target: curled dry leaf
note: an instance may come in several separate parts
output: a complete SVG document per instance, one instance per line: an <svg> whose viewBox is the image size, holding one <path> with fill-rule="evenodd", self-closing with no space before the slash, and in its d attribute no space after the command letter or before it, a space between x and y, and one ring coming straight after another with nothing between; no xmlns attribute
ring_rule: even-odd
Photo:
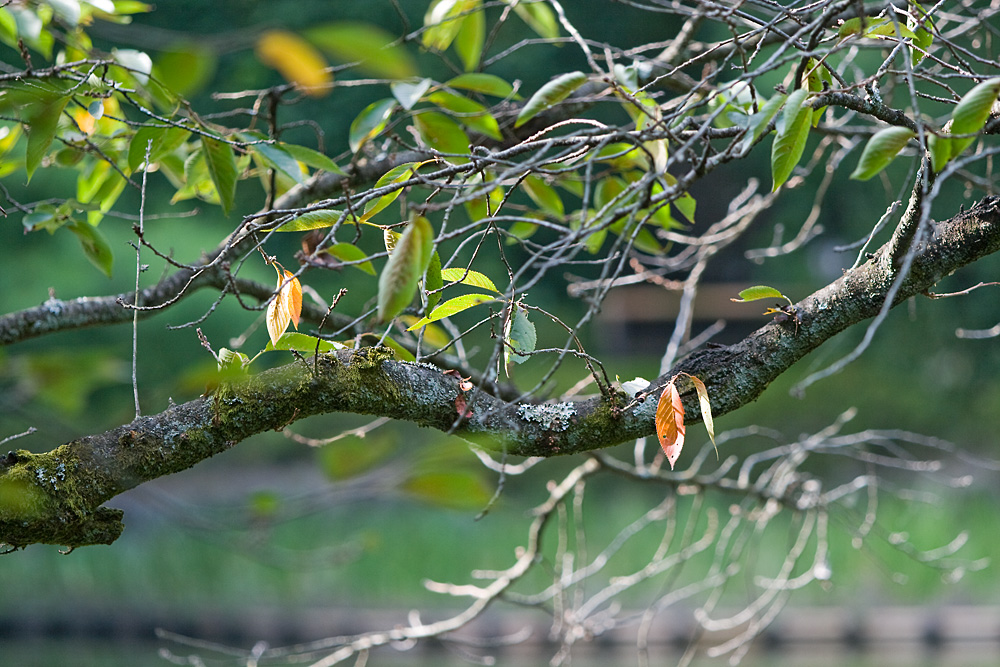
<svg viewBox="0 0 1000 667"><path fill-rule="evenodd" d="M707 389L703 381L698 378L693 376L689 376L695 387L699 401L702 417L714 448L718 458L718 452L714 437L714 423L710 401L708 395Z"/></svg>
<svg viewBox="0 0 1000 667"><path fill-rule="evenodd" d="M302 287L297 278L290 272L275 266L278 276L277 293L268 306L266 314L266 323L269 336L274 347L278 346L278 340L286 330L291 321L297 330L302 307Z"/></svg>
<svg viewBox="0 0 1000 667"><path fill-rule="evenodd" d="M665 386L658 403L655 418L656 431L662 448L671 467L673 469L683 447L685 435L684 409L673 379Z"/></svg>

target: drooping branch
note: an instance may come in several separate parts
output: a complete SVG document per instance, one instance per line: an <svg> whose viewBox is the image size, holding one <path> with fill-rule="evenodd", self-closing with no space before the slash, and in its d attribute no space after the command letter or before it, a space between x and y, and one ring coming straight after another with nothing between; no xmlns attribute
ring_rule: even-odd
<svg viewBox="0 0 1000 667"><path fill-rule="evenodd" d="M550 456L590 451L654 433L655 399L624 409L629 397L619 394L615 406L602 397L574 403L544 404L508 403L480 391L466 394L467 417L459 420L456 399L460 396L459 380L431 366L394 361L384 347L342 351L313 361L293 363L222 387L215 393L103 433L72 441L42 455L16 451L0 461L0 542L19 548L34 543L54 543L72 546L112 542L121 531L121 513L100 506L118 494L151 479L183 470L257 433L281 428L308 415L335 412L384 415L449 432L485 447L523 456ZM697 376L707 384L715 415L725 414L755 399L779 375L835 334L878 313L896 276L887 244L864 264L796 304L800 321L770 322L736 345L696 352L648 387L652 397L667 378L681 371ZM896 294L895 303L928 291L936 282L969 263L1000 250L1000 197L988 197L971 209L936 225L928 240L916 250L910 273ZM683 396L690 422L697 420L696 398L690 388Z"/></svg>

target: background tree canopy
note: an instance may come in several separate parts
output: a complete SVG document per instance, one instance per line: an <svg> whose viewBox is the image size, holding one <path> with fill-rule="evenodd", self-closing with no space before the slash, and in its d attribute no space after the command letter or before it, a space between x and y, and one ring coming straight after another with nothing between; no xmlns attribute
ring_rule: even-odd
<svg viewBox="0 0 1000 667"><path fill-rule="evenodd" d="M539 608L552 616L556 663L567 660L577 642L626 630L644 655L668 608L688 609L714 654L740 658L797 589L837 586L841 551L870 550L891 563L912 557L949 578L986 575L983 543L957 554L968 538L960 522L909 532L940 508L890 510L923 493L975 486L973 473L996 477L989 456L998 422L997 275L1000 217L993 167L1000 113L994 7L820 1L815 3L593 2L445 0L326 5L283 2L173 3L158 10L138 1L11 2L0 8L0 165L5 263L0 321L4 442L19 447L0 460L0 544L9 554L33 545L118 545L124 513L104 503L187 469L209 481L252 465L275 487L241 488L238 519L190 507L191 522L238 531L272 530L250 549L266 560L316 528L300 521L324 507L341 507L347 533L311 546L355 567L377 551L362 529L380 518L348 509L362 504L418 501L463 512L455 550L470 540L497 539L480 559L450 556L447 571L405 571L410 583L430 575L426 588L465 605L433 622L418 618L294 650L261 648L252 659L354 660L379 646L431 638L458 643L495 601ZM278 482L289 463L307 458L322 478L303 495ZM436 522L410 508L393 520ZM7 559L43 559L39 547Z"/></svg>

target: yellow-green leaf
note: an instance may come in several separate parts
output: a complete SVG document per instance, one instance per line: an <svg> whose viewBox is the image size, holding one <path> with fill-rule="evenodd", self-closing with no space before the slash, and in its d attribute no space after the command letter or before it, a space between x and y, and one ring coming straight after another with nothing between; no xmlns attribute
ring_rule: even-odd
<svg viewBox="0 0 1000 667"><path fill-rule="evenodd" d="M899 152L916 134L910 129L903 127L889 127L878 132L869 139L856 168L849 178L856 180L867 180L881 171L892 161Z"/></svg>
<svg viewBox="0 0 1000 667"><path fill-rule="evenodd" d="M495 300L495 297L481 294L468 294L450 299L440 304L427 316L417 321L406 330L412 330L420 328L430 323L452 316L477 305Z"/></svg>
<svg viewBox="0 0 1000 667"><path fill-rule="evenodd" d="M538 114L565 99L588 80L584 72L576 71L561 75L546 84L530 97L518 115L515 124L515 128L519 127Z"/></svg>
<svg viewBox="0 0 1000 667"><path fill-rule="evenodd" d="M349 134L349 143L352 152L357 152L361 146L379 134L384 128L395 107L396 102L394 98L385 98L369 105L355 118L350 127Z"/></svg>
<svg viewBox="0 0 1000 667"><path fill-rule="evenodd" d="M458 283L481 288L499 294L500 292L490 278L480 272L469 269L459 268L448 268L441 271L442 279L450 283Z"/></svg>
<svg viewBox="0 0 1000 667"><path fill-rule="evenodd" d="M694 376L689 376L695 387L699 402L702 418L704 422L711 441L716 451L718 457L718 453L714 437L714 422L711 405L706 386L703 381Z"/></svg>
<svg viewBox="0 0 1000 667"><path fill-rule="evenodd" d="M325 252L337 258L343 262L373 276L377 274L372 262L368 261L366 253L355 245L348 243L338 243L322 250Z"/></svg>
<svg viewBox="0 0 1000 667"><path fill-rule="evenodd" d="M414 115L413 120L418 131L429 148L447 155L454 161L453 154L468 154L470 149L470 142L468 136L457 123L441 113L430 111L425 111Z"/></svg>
<svg viewBox="0 0 1000 667"><path fill-rule="evenodd" d="M487 504L492 494L491 489L481 475L471 471L459 470L455 471L421 473L407 479L402 486L403 490L422 501L435 505L458 510L473 510L481 508Z"/></svg>
<svg viewBox="0 0 1000 667"><path fill-rule="evenodd" d="M455 77L446 83L447 87L462 89L502 98L521 99L514 92L513 86L503 79L495 75L482 73L466 73Z"/></svg>
<svg viewBox="0 0 1000 667"><path fill-rule="evenodd" d="M991 109L1000 94L1000 77L995 77L979 83L963 96L951 114L952 122L951 133L957 135L978 133L983 127L990 114ZM951 157L958 157L977 137L952 138Z"/></svg>
<svg viewBox="0 0 1000 667"><path fill-rule="evenodd" d="M792 303L788 298L773 287L762 285L757 285L745 289L739 292L739 299L731 299L731 301L741 303L749 302L769 298L775 298L784 299Z"/></svg>
<svg viewBox="0 0 1000 667"><path fill-rule="evenodd" d="M467 72L474 70L478 67L485 39L486 29L485 13L481 9L466 16L463 20L454 41L454 46Z"/></svg>
<svg viewBox="0 0 1000 667"><path fill-rule="evenodd" d="M427 268L433 251L434 232L428 220L421 216L416 216L407 226L402 235L396 243L380 276L377 304L377 318L383 322L388 322L402 312L412 301L417 292L418 282Z"/></svg>

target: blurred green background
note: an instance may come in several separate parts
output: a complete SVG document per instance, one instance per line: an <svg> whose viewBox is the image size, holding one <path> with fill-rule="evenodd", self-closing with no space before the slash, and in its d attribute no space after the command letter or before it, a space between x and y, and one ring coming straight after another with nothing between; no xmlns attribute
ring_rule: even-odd
<svg viewBox="0 0 1000 667"><path fill-rule="evenodd" d="M395 424L315 450L276 433L262 434L187 472L139 488L110 503L126 509L126 533L114 546L86 548L65 557L54 548L36 547L0 559L5 623L15 638L31 629L9 619L57 616L69 609L144 609L177 631L192 627L184 618L220 617L250 609L288 609L290 617L316 607L449 608L451 601L425 591L422 579L465 583L471 570L507 568L525 537L528 510L544 498L544 485L579 461L548 460L520 478L510 478L497 505L481 520L474 519L495 489L497 475L485 471L461 441L404 424ZM791 438L823 428L851 406L859 411L845 431L898 428L946 439L976 458L950 457L943 473L920 483L935 499L901 498L880 506L880 527L908 533L913 543L934 549L969 531L963 556L975 562L1000 551L996 520L998 469L978 462L994 457L1000 421L1000 345L997 340L958 340L955 328L988 328L1000 321L996 287L940 301L918 300L894 310L865 354L845 371L810 387L802 400L788 396L791 385L849 352L865 334L863 325L840 335L781 378L753 405L717 419L717 432L755 424L781 431ZM0 438L37 427L38 431L8 446L45 451L66 440L126 423L133 417L130 326L63 332L0 349ZM93 27L94 41L159 52L185 36L218 50L200 92L191 95L194 108L224 108L209 93L264 87L281 81L252 57L253 36L264 27L302 28L329 20L377 21L394 34L408 28L387 3L304 3L281 0L200 2L172 0L127 28ZM776 285L796 301L835 278L855 257L831 248L864 237L909 176L905 165L893 165L887 186L847 182L845 168L826 196L821 222L826 232L800 252L752 265L742 253L771 244L778 223L792 236L808 213L820 174L779 200L779 204L709 270L708 282ZM39 304L51 293L62 299L127 292L134 282L131 221L108 217L101 225L117 256L111 280L89 265L72 234L24 233L19 215L0 220L3 257L0 309L4 314ZM855 606L890 604L989 604L999 599L1000 579L992 565L953 581L895 551L851 547L852 523L834 528L831 587L800 590L792 603ZM167 329L200 318L216 298L207 290L139 324L138 386L145 414L199 395L215 362L200 345L193 328ZM261 208L264 196L253 181L239 184L237 212L224 219L218 208L191 201L172 205L153 175L147 205L149 239L184 261L214 247L241 215ZM676 18L592 0L567 4L568 16L585 36L625 47L666 39L678 29ZM625 525L660 501L663 489L609 479L589 489L587 519L594 544L605 544ZM283 120L315 118L322 128L325 153L334 157L347 150L347 127L361 108L388 92L385 85L337 89L334 95L285 108ZM585 331L584 344L622 379L654 376L673 322L633 329L641 353L622 357L623 347L597 330ZM534 90L555 73L583 67L578 48L538 44L523 49L489 70ZM714 175L696 191L699 222L715 220L753 172L767 182L767 154ZM25 186L23 172L3 179L13 198L30 202L74 190L74 173L48 167ZM468 471L465 504L409 490L404 481L421 469ZM218 349L245 332L260 318L229 299L200 327ZM373 295L374 282L358 272L308 274L308 283L327 299L343 286L350 290L344 306L355 310ZM565 297L565 284L555 279L531 292L534 301L570 322L585 306ZM371 421L348 415L328 415L296 424L295 430L310 437L328 437ZM998 258L991 257L941 282L942 293L998 278ZM775 525L772 539L760 538L758 561L777 561L786 550L788 526ZM733 310L735 320L716 340L730 343L766 320ZM983 194L954 187L935 214L946 217ZM616 563L622 573L640 568L657 538L650 536ZM412 27L421 23L426 1L399 1ZM351 466L368 456L387 465L358 477L349 476ZM512 29L499 33L495 53L531 34ZM426 54L417 54L425 75L447 77L448 72ZM250 262L242 275L270 283L272 268ZM567 365L557 379L566 388L582 378L586 369ZM263 328L250 332L246 349L251 355L267 341ZM138 195L127 190L115 209L135 214ZM290 130L288 139L316 146L312 129ZM766 445L751 438L730 445L741 455ZM113 664L107 653L87 663L87 651L76 650L77 664ZM268 249L290 259L298 239ZM622 601L639 607L648 599L639 591ZM719 495L709 499L723 511L734 499ZM15 51L1 46L4 61L18 63ZM973 478L967 489L948 484L967 475ZM700 447L705 433L697 426L689 437ZM164 264L147 256L153 278ZM533 371L528 364L521 373L527 387ZM195 635L213 634L197 625Z"/></svg>

